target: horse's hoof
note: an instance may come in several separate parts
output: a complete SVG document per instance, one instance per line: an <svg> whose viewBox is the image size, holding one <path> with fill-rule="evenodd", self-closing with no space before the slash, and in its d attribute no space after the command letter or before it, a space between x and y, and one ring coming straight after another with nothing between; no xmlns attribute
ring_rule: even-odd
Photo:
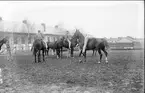
<svg viewBox="0 0 145 93"><path fill-rule="evenodd" d="M97 62L100 64L100 61Z"/></svg>

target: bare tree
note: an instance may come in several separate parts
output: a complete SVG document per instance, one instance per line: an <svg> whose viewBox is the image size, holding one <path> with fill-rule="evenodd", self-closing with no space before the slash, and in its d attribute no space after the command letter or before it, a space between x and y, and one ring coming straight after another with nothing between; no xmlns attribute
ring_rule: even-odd
<svg viewBox="0 0 145 93"><path fill-rule="evenodd" d="M29 32L30 22L29 24L28 20L24 19L26 20L21 21L26 25L28 32L28 36L27 41L28 39L27 45L27 49L29 46L29 40L30 36Z"/></svg>

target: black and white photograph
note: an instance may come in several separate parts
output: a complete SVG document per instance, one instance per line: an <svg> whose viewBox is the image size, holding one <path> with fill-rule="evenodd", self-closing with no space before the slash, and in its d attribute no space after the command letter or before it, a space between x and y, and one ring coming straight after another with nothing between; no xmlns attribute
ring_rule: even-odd
<svg viewBox="0 0 145 93"><path fill-rule="evenodd" d="M0 93L144 93L144 23L144 0L137 1L126 1L121 1L0 1Z"/></svg>

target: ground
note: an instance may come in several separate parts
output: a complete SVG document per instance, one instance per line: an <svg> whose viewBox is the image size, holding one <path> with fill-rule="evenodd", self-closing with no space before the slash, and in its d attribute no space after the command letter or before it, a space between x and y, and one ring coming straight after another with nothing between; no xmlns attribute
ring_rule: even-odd
<svg viewBox="0 0 145 93"><path fill-rule="evenodd" d="M0 66L3 70L3 77L4 83L0 85L0 93L143 93L143 76L144 72L143 67L143 63L144 59L143 50L110 50L108 59L109 63L105 63L105 58L103 54L103 59L101 63L97 64L99 57L98 53L97 55L92 57L92 52L88 51L87 56L87 62L83 63L79 63L79 61L80 57L78 57L78 53L75 53L75 57L73 58L66 58L66 53L64 53L64 57L62 59L58 59L57 60L55 56L50 56L46 57L46 61L44 62L38 63L34 63L33 59L34 59L31 52L24 52L14 55L14 60L15 61L11 62L6 61L5 56L0 56Z"/></svg>

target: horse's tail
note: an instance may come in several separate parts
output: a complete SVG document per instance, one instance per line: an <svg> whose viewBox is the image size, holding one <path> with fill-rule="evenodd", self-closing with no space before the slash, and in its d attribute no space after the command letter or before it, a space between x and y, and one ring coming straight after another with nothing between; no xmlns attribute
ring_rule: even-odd
<svg viewBox="0 0 145 93"><path fill-rule="evenodd" d="M33 51L33 45L31 48L31 51Z"/></svg>

